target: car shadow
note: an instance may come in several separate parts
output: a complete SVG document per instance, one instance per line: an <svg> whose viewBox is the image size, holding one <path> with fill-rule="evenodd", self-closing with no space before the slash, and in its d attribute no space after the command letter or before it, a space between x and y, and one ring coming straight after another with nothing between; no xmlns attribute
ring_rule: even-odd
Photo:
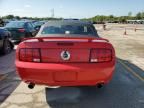
<svg viewBox="0 0 144 108"><path fill-rule="evenodd" d="M11 94L17 87L20 83L22 81L20 81L18 76L16 72L14 61L15 61L15 50L12 51L12 52L6 55L0 55L0 77L1 75L0 82L0 103L1 105L10 94L11 96Z"/></svg>
<svg viewBox="0 0 144 108"><path fill-rule="evenodd" d="M6 54L2 54L0 51L0 57L6 56L12 53L13 52L15 52L15 49L13 49L10 53Z"/></svg>
<svg viewBox="0 0 144 108"><path fill-rule="evenodd" d="M133 75L125 68L123 66L119 61L120 61L131 67L134 71L138 71L139 73L137 74L142 75L143 72L144 74L144 71L135 65L131 63L128 61L117 58L117 60L115 72L113 77L110 83L102 88L100 88L100 89L95 86L91 86L71 87L65 87L51 88L47 88L45 89L46 97L47 104L52 108L103 108L110 107L108 108L115 107L123 107L135 104L141 105L142 104L136 103L136 97L139 96L143 96L144 98L144 93L143 95L141 94L144 88L144 84L137 78ZM140 88L136 89L138 85L138 87ZM139 91L142 89L142 90L140 93Z"/></svg>
<svg viewBox="0 0 144 108"><path fill-rule="evenodd" d="M14 64L15 60L15 50L14 50L10 53L5 55L1 55L0 58L0 74L5 74L16 70L15 67L15 62Z"/></svg>

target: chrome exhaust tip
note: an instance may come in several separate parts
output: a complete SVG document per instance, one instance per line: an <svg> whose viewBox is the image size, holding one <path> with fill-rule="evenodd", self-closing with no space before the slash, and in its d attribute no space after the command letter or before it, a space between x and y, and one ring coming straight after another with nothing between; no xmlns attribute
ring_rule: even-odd
<svg viewBox="0 0 144 108"><path fill-rule="evenodd" d="M98 84L97 83L97 88L102 88L104 84L102 83Z"/></svg>

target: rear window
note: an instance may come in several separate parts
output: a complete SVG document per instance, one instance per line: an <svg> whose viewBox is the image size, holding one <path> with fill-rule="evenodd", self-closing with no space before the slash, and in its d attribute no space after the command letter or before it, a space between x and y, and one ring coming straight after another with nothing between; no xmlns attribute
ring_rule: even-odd
<svg viewBox="0 0 144 108"><path fill-rule="evenodd" d="M26 22L9 22L6 26L6 27L17 28L23 28L25 23Z"/></svg>
<svg viewBox="0 0 144 108"><path fill-rule="evenodd" d="M79 24L70 25L64 24L66 25L50 25L43 27L42 31L41 29L41 33L42 35L55 34L61 34L70 35L68 34L72 35L70 34L75 35L90 35L97 36L97 33L94 27L92 26L94 25L79 25L81 24L77 25Z"/></svg>

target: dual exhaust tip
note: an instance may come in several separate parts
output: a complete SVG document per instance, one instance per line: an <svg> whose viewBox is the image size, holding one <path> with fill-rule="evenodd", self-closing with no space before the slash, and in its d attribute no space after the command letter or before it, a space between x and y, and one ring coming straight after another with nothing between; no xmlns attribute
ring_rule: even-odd
<svg viewBox="0 0 144 108"><path fill-rule="evenodd" d="M99 83L98 85L97 83L97 88L101 88L105 85L103 83Z"/></svg>
<svg viewBox="0 0 144 108"><path fill-rule="evenodd" d="M35 84L33 83L29 83L28 86L29 89L33 89L35 86ZM99 83L98 85L97 83L97 88L102 88L104 84L103 83Z"/></svg>

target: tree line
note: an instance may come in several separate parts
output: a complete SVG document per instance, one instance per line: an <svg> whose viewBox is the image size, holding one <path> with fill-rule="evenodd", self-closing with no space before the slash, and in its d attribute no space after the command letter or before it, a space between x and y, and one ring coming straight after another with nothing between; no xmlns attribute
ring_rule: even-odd
<svg viewBox="0 0 144 108"><path fill-rule="evenodd" d="M139 12L135 15L133 17L132 12L129 12L127 16L118 16L120 17L112 15L107 16L103 15L98 15L91 18L85 18L82 20L86 20L94 22L109 22L118 23L116 22L124 23L128 20L144 20L144 12Z"/></svg>
<svg viewBox="0 0 144 108"><path fill-rule="evenodd" d="M97 15L91 18L84 18L80 20L85 20L95 22L111 22L115 23L119 22L124 23L128 20L144 20L144 12L139 12L135 15L132 15L132 12L129 12L127 16L119 16L109 15L110 16L103 15ZM45 17L41 18L35 17L23 17L11 15L7 15L7 16L0 17L0 22L2 22L2 19L16 19L18 20L23 19L38 20L60 20L64 18L59 18Z"/></svg>
<svg viewBox="0 0 144 108"><path fill-rule="evenodd" d="M5 15L7 16L0 17L2 19L18 19L16 20L24 19L37 20L56 20L61 19L63 18L59 18L45 17L41 18L37 17L23 17L11 15Z"/></svg>

